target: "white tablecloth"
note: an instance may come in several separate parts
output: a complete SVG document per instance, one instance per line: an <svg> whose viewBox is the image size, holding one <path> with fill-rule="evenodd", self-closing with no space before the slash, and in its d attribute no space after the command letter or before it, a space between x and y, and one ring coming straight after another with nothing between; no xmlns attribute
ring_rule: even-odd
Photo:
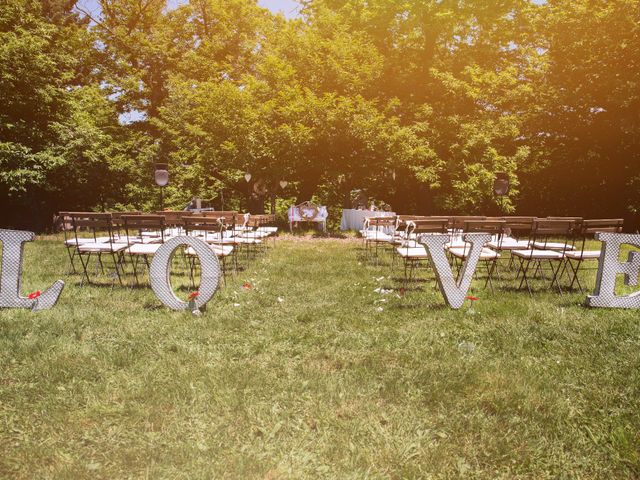
<svg viewBox="0 0 640 480"><path fill-rule="evenodd" d="M362 230L364 219L367 217L380 217L395 216L395 212L378 211L364 210L344 209L343 212L341 222L341 230Z"/></svg>
<svg viewBox="0 0 640 480"><path fill-rule="evenodd" d="M291 230L293 227L293 222L312 222L321 223L323 230L326 230L326 220L328 216L328 211L326 206L318 206L316 216L311 218L309 217L314 213L312 208L308 208L310 209L300 212L298 206L293 206L288 208L288 217ZM306 208L302 206L303 210Z"/></svg>
<svg viewBox="0 0 640 480"><path fill-rule="evenodd" d="M298 207L293 206L288 209L288 217L290 222L306 221L313 222L325 222L328 216L328 211L326 206L320 206L317 208L317 212L315 216L310 218L310 215L314 212L310 207L308 211L302 212L299 211Z"/></svg>

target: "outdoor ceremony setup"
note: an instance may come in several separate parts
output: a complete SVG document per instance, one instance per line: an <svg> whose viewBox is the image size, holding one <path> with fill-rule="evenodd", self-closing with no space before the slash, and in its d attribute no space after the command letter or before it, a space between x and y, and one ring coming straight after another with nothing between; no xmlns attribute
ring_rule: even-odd
<svg viewBox="0 0 640 480"><path fill-rule="evenodd" d="M534 279L550 280L548 287L563 293L562 280L567 277L566 291L576 287L584 294L579 274L584 262L599 261L594 295L588 297L587 304L591 306L640 309L640 293L615 295L616 274L625 273L624 285L638 287L640 277L640 251L629 251L627 262L619 262L620 247L625 244L640 248L640 235L623 235L624 219L584 219L580 217L533 217L435 216L399 215L356 209L365 215L360 229L366 259L373 258L377 267L382 254L388 251L392 270L398 258L402 260L404 276L400 290L405 293L421 263L429 263L446 302L456 310L463 305L473 277L477 279L477 263L482 262L486 270L484 289L489 286L493 294L495 280L502 282L501 274L515 270L516 291L526 288L530 296ZM228 258L237 274L239 252L244 251L244 259L255 259L258 252L265 252L268 237L275 239L278 229L273 215L254 215L229 211L163 211L150 215L139 212L98 213L88 212L60 212L57 219L65 235L64 245L67 251L71 273L78 273L74 259L82 265L82 283L92 283L89 275L91 255L95 261L94 273L105 273L103 257L110 257L113 272L111 278L123 286L128 258L135 284L139 286L138 263L142 260L148 271L151 285L157 293L156 283L162 286L161 300L182 309L192 305L181 301L174 295L168 278L172 256L178 247L183 247L182 260L187 271L191 288L195 289L194 271L200 266L202 283L209 294L197 300L198 306L206 305L219 286L220 274L225 278ZM17 267L10 272L14 285L12 298L5 291L2 306L26 306L18 295L22 260L21 244L34 238L31 233L5 230L5 242L10 247L3 256L4 265ZM307 202L288 208L289 221L325 221L327 209ZM599 239L604 246L597 250L588 247L588 240ZM345 209L341 228L354 211ZM162 256L163 268L155 266L154 256ZM43 308L36 299L31 306L35 311ZM52 307L61 291L55 283L57 297L46 306ZM162 280L154 279L152 270L161 272ZM21 250L13 250L12 234ZM610 243L609 253L603 255Z"/></svg>
<svg viewBox="0 0 640 480"><path fill-rule="evenodd" d="M516 479L632 479L640 473L640 0L0 0L0 479Z"/></svg>
<svg viewBox="0 0 640 480"><path fill-rule="evenodd" d="M97 262L104 274L102 255L111 257L115 275L122 286L123 282L121 273L129 258L135 280L138 284L137 266L141 256L148 268L150 259L166 241L182 235L191 236L204 240L222 264L222 271L226 274L227 269L226 262L229 257L235 272L238 266L238 257L244 250L244 258L253 258L269 244L265 241L269 236L274 238L278 228L270 225L275 219L270 215L260 215L240 214L234 211L222 212L211 211L194 213L189 211L176 212L162 211L151 215L140 212L97 213L89 212L60 212L59 217L64 226L63 230L65 237L64 244L68 253L71 271L76 272L75 258L79 258L83 272L83 280L90 282L88 270L91 255L95 254ZM185 256L194 257L193 250L186 249ZM191 271L194 265L190 260Z"/></svg>

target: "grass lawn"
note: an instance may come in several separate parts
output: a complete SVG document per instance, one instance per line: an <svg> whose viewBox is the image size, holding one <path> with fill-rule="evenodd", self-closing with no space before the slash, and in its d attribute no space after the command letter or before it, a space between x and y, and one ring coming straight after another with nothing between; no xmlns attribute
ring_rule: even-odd
<svg viewBox="0 0 640 480"><path fill-rule="evenodd" d="M476 315L447 308L430 281L403 296L377 293L373 289L397 287L402 268L370 264L360 258L360 243L352 239L310 239L287 237L226 282L201 317L165 310L150 290L103 286L79 287L80 276L65 276L68 262L60 237L44 237L26 246L23 294L44 288L60 277L68 282L57 306L48 311L0 310L0 478L358 478L627 478L640 476L640 312L582 308L584 295L537 292L532 296L499 288L494 295L476 282ZM583 280L592 289L593 270Z"/></svg>

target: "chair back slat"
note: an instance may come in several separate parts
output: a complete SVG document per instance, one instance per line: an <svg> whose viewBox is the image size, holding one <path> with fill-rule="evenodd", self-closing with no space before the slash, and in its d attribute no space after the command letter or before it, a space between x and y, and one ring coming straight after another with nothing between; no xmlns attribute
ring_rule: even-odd
<svg viewBox="0 0 640 480"><path fill-rule="evenodd" d="M396 222L396 216L385 216L383 217L368 217L365 219L370 227L384 227L395 226Z"/></svg>
<svg viewBox="0 0 640 480"><path fill-rule="evenodd" d="M624 219L591 219L587 220L583 220L581 227L582 227L581 232L584 235L591 235L600 232L621 233L623 229L624 223Z"/></svg>
<svg viewBox="0 0 640 480"><path fill-rule="evenodd" d="M583 219L583 217L575 216L549 216L545 219L551 220L555 220L576 221L580 221L580 223Z"/></svg>
<svg viewBox="0 0 640 480"><path fill-rule="evenodd" d="M154 230L163 230L165 227L165 217L162 215L147 215L137 214L135 215L122 215L121 220L126 230L127 229Z"/></svg>
<svg viewBox="0 0 640 480"><path fill-rule="evenodd" d="M183 218L184 223L184 227L187 234L191 233L194 231L215 231L217 232L224 228L224 224L221 219L204 216L191 216Z"/></svg>
<svg viewBox="0 0 640 480"><path fill-rule="evenodd" d="M429 218L425 219L414 220L407 222L407 233L410 234L437 233L447 233L449 222L449 220L445 218Z"/></svg>
<svg viewBox="0 0 640 480"><path fill-rule="evenodd" d="M460 230L464 228L465 221L478 220L484 220L487 218L484 216L450 216L450 222L449 227L456 230Z"/></svg>
<svg viewBox="0 0 640 480"><path fill-rule="evenodd" d="M183 226L183 217L190 216L194 213L190 211L157 211L153 213L156 215L163 215L165 224L168 227L179 227Z"/></svg>
<svg viewBox="0 0 640 480"><path fill-rule="evenodd" d="M517 233L521 235L530 235L536 217L528 216L506 216L501 218L505 221L505 233L507 230L510 234L513 233Z"/></svg>
<svg viewBox="0 0 640 480"><path fill-rule="evenodd" d="M576 224L576 220L572 219L535 219L533 227L533 234L536 236L550 236L554 235L563 236L571 236L575 229Z"/></svg>
<svg viewBox="0 0 640 480"><path fill-rule="evenodd" d="M195 216L202 217L211 217L215 218L224 217L227 219L231 219L239 212L235 211L207 211L205 212L200 212Z"/></svg>
<svg viewBox="0 0 640 480"><path fill-rule="evenodd" d="M153 215L137 214L135 215L122 215L121 218L122 226L124 227L126 235L126 239L128 243L143 242L145 241L143 233L146 232L152 232L154 236L159 236L161 243L164 243L165 239L165 226L166 228L165 217L162 215Z"/></svg>
<svg viewBox="0 0 640 480"><path fill-rule="evenodd" d="M76 242L76 249L80 244L79 229L85 229L90 231L93 237L94 241L97 241L98 234L103 232L108 235L108 242L111 246L115 241L114 230L111 215L111 213L81 212L69 212Z"/></svg>
<svg viewBox="0 0 640 480"><path fill-rule="evenodd" d="M112 221L113 225L117 228L123 226L123 222L122 218L125 216L129 216L140 215L144 212L138 211L126 211L124 212L111 212Z"/></svg>
<svg viewBox="0 0 640 480"><path fill-rule="evenodd" d="M96 231L102 229L110 230L112 227L111 213L78 212L70 212L69 215L71 217L72 223L75 229L80 228L85 228Z"/></svg>
<svg viewBox="0 0 640 480"><path fill-rule="evenodd" d="M464 233L473 233L477 232L488 233L495 235L503 235L506 224L506 221L502 220L469 220L464 223Z"/></svg>

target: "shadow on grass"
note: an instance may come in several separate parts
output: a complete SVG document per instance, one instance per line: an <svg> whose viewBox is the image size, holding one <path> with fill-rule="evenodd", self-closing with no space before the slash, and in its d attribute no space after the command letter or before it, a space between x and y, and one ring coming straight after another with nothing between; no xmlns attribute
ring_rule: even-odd
<svg viewBox="0 0 640 480"><path fill-rule="evenodd" d="M319 238L340 239L346 239L349 237L348 236L342 233L338 232L319 232L317 231L312 233L312 238Z"/></svg>
<svg viewBox="0 0 640 480"><path fill-rule="evenodd" d="M403 310L426 309L432 311L447 311L451 308L441 301L441 302L436 303L433 301L424 302L412 300L409 302L401 302L388 305L389 310Z"/></svg>

